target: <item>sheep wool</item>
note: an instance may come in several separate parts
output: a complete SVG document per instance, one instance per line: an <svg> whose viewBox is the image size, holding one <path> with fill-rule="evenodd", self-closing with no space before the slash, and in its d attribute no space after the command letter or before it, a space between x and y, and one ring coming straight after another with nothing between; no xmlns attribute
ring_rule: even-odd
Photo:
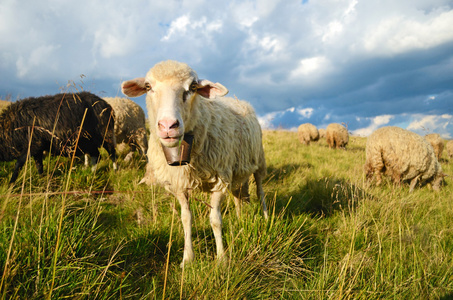
<svg viewBox="0 0 453 300"><path fill-rule="evenodd" d="M240 213L240 200L248 195L248 178L253 174L255 178L258 199L260 199L266 218L267 212L262 185L262 181L266 173L266 165L262 143L262 132L254 111L249 103L232 98L223 97L228 91L222 84L199 79L195 71L186 64L173 61L164 61L151 68L145 78L137 78L122 83L123 93L132 98L147 93L147 106L150 130L147 173L153 173L154 177L147 182L159 182L177 198L181 206L181 219L184 228L185 242L183 260L182 264L192 261L194 257L191 229L192 216L189 207L189 192L196 188L211 193L211 208L210 219L216 242L217 256L220 260L225 256L221 234L221 202L230 190L233 194L237 213ZM174 166L168 164L163 151L163 146L170 148L177 147L185 134L194 133L190 163L186 165Z"/></svg>
<svg viewBox="0 0 453 300"><path fill-rule="evenodd" d="M318 130L320 140L321 139L326 137L326 129L322 128Z"/></svg>
<svg viewBox="0 0 453 300"><path fill-rule="evenodd" d="M437 158L440 162L441 156L442 158L442 153L444 149L444 143L442 139L439 134L433 133L431 134L425 135L425 138L432 146L436 155Z"/></svg>
<svg viewBox="0 0 453 300"><path fill-rule="evenodd" d="M103 99L109 104L111 105L115 113L115 131L116 141L118 145L124 143L130 146L131 152L125 157L130 157L133 151L138 150L142 155L146 155L148 144L148 139L146 131L146 123L145 114L142 108L136 103L130 99L118 97L104 97Z"/></svg>
<svg viewBox="0 0 453 300"><path fill-rule="evenodd" d="M446 144L446 149L448 156L450 159L453 158L453 140L449 140Z"/></svg>
<svg viewBox="0 0 453 300"><path fill-rule="evenodd" d="M327 126L326 131L326 140L330 148L338 149L339 148L345 148L349 141L349 136L348 132L346 128L340 124L336 123L332 123Z"/></svg>
<svg viewBox="0 0 453 300"><path fill-rule="evenodd" d="M73 154L79 155L88 154L92 157L92 161L95 166L100 154L98 148L104 147L110 155L113 162L113 167L116 168L115 140L113 131L114 127L114 121L112 117L112 109L105 101L93 94L87 92L71 93L57 94L52 96L32 97L15 102L7 106L0 115L0 161L6 161L17 160L10 182L15 182L20 170L25 163L28 156L28 147L30 143L30 155L34 158L39 174L43 174L43 151L49 152L53 155L65 155L69 156ZM33 137L29 143L31 132ZM77 141L79 130L81 134ZM105 113L99 114L100 110Z"/></svg>
<svg viewBox="0 0 453 300"><path fill-rule="evenodd" d="M413 132L398 127L388 126L376 130L368 137L366 147L366 161L364 167L367 178L370 179L375 175L377 185L380 185L382 181L382 174L390 176L395 184L399 184L404 181L410 181L410 191L413 191L417 183L421 184L430 182L435 190L439 189L444 176L442 170L431 145L421 136Z"/></svg>
<svg viewBox="0 0 453 300"><path fill-rule="evenodd" d="M306 145L310 145L311 140L312 141L318 141L319 139L319 135L318 130L315 125L308 123L304 123L306 124L301 124L298 128L298 135L300 142Z"/></svg>

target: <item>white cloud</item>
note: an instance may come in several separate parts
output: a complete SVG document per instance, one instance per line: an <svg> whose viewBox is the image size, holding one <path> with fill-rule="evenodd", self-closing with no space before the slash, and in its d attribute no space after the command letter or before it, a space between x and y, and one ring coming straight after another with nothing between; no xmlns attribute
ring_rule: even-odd
<svg viewBox="0 0 453 300"><path fill-rule="evenodd" d="M220 31L223 26L221 20L216 20L210 21L204 16L197 20L192 19L190 15L183 15L172 21L166 35L162 37L161 41L167 41L177 36L185 38L189 38L194 35L190 31L196 31L197 33L201 33L207 36L214 32ZM207 41L202 41L205 43Z"/></svg>
<svg viewBox="0 0 453 300"><path fill-rule="evenodd" d="M329 62L327 58L323 56L316 56L314 57L307 58L300 60L298 65L295 69L291 71L290 76L293 79L300 79L302 78L311 79L324 73L328 71L330 67Z"/></svg>
<svg viewBox="0 0 453 300"><path fill-rule="evenodd" d="M423 20L415 19L402 15L393 16L382 21L373 28L365 38L364 42L364 46L367 51L387 55L398 54L414 50L427 49L435 47L444 43L453 41L453 11L449 11L434 15L429 15Z"/></svg>
<svg viewBox="0 0 453 300"><path fill-rule="evenodd" d="M55 52L61 47L58 45L48 45L46 46L41 46L35 49L30 53L29 57L25 57L21 56L16 60L17 75L19 78L23 78L27 76L33 69L37 69L38 67L48 69L56 69L56 63L53 59ZM40 74L33 74L32 77L35 78ZM39 70L34 70L39 72Z"/></svg>
<svg viewBox="0 0 453 300"><path fill-rule="evenodd" d="M359 129L353 131L353 134L361 136L368 136L374 131L380 127L384 125L386 125L395 117L392 115L381 115L371 118L365 118L365 120L370 120L371 123L368 127Z"/></svg>
<svg viewBox="0 0 453 300"><path fill-rule="evenodd" d="M305 108L303 109L297 109L297 113L301 115L302 117L307 119L310 118L313 114L314 113L314 109L312 108Z"/></svg>
<svg viewBox="0 0 453 300"><path fill-rule="evenodd" d="M440 115L428 115L416 114L411 116L413 120L406 129L411 130L423 135L430 133L438 133L444 138L451 138L451 129L453 126L453 115L446 114Z"/></svg>

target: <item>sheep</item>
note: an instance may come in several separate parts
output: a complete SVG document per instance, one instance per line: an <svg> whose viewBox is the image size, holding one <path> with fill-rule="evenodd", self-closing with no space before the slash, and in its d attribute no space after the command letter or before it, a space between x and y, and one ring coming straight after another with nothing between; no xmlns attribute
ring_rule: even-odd
<svg viewBox="0 0 453 300"><path fill-rule="evenodd" d="M375 174L377 186L382 182L381 174L390 175L394 183L400 185L402 181L410 181L410 192L412 192L418 182L421 184L432 182L433 190L439 190L441 184L443 180L444 175L431 145L421 136L413 132L398 127L388 126L376 130L368 137L366 147L366 161L364 167L367 179L370 180Z"/></svg>
<svg viewBox="0 0 453 300"><path fill-rule="evenodd" d="M433 148L435 153L438 160L439 161L441 160L442 154L444 147L444 143L442 139L439 134L433 133L431 134L425 135L425 139L431 144Z"/></svg>
<svg viewBox="0 0 453 300"><path fill-rule="evenodd" d="M18 101L9 105L0 115L0 161L8 161L17 159L10 183L14 183L28 156L28 148L30 148L30 156L34 158L39 174L43 174L43 152L48 151L54 155L65 155L69 156L73 154L80 155L87 153L91 155L94 165L100 154L98 148L102 146L108 151L116 169L115 143L113 129L115 124L111 115L113 110L107 103L97 96L87 92L73 94L59 94L51 96L32 97ZM106 112L102 115L98 115L91 104L97 102L99 109Z"/></svg>
<svg viewBox="0 0 453 300"><path fill-rule="evenodd" d="M349 139L349 135L347 129L343 126L340 124L336 123L332 123L327 126L326 131L326 140L329 146L329 148L345 148L348 143Z"/></svg>
<svg viewBox="0 0 453 300"><path fill-rule="evenodd" d="M298 135L300 142L306 145L310 145L311 140L312 141L318 141L319 139L319 135L318 130L315 125L308 123L304 123L306 124L301 124L298 128Z"/></svg>
<svg viewBox="0 0 453 300"><path fill-rule="evenodd" d="M246 101L224 97L229 91L221 84L198 78L197 73L186 64L170 60L161 62L152 67L144 78L137 78L122 83L122 91L126 96L135 97L146 94L146 99L150 132L147 155L150 166L146 171L154 171L154 178L177 198L181 207L181 216L185 239L182 266L193 261L194 255L192 240L192 216L189 205L189 192L196 188L211 193L211 202L210 222L215 236L217 260L221 261L226 258L222 238L222 231L221 203L228 191L232 191L236 207L236 213L240 215L240 202L243 196L248 196L248 180L252 173L255 179L257 196L260 200L266 219L268 214L265 202L262 181L266 173L266 165L262 143L262 132L253 108ZM187 165L169 166L164 155L163 148L175 149L190 133L194 135L190 161Z"/></svg>
<svg viewBox="0 0 453 300"><path fill-rule="evenodd" d="M117 97L104 97L103 99L112 106L115 114L115 135L117 144L124 143L130 146L130 151L126 156L125 161L127 161L131 158L134 151L137 150L142 155L146 155L148 146L148 142L145 124L146 123L145 114L142 108L136 103L130 99Z"/></svg>
<svg viewBox="0 0 453 300"><path fill-rule="evenodd" d="M320 140L321 139L322 139L326 137L326 129L322 128L318 130Z"/></svg>
<svg viewBox="0 0 453 300"><path fill-rule="evenodd" d="M449 140L446 144L446 150L449 158L451 159L453 156L453 140Z"/></svg>

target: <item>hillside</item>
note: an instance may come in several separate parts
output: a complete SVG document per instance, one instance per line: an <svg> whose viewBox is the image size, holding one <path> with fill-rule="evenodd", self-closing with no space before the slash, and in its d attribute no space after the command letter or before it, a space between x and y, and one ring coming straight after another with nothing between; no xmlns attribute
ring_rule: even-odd
<svg viewBox="0 0 453 300"><path fill-rule="evenodd" d="M182 269L179 265L182 259L184 240L177 201L160 187L137 185L144 173L145 162L137 156L128 164L119 158L120 169L115 174L105 152L96 175L83 168L83 161L75 161L72 169L67 158L47 158L44 167L45 176L39 176L33 163L29 165L12 188L7 184L15 162L0 163L0 268L2 276L0 288L1 299L60 299L64 297L80 299L369 299L442 299L453 296L453 244L453 183L450 176L441 192L434 192L428 186L416 189L410 194L408 185L396 188L387 180L381 188L366 183L363 171L366 138L352 137L346 150L331 150L323 140L306 147L299 143L296 132L278 131L264 131L264 142L268 171L264 185L271 218L265 221L251 183L251 202L244 205L242 218L237 219L232 198L228 197L223 210L223 234L230 260L222 265L215 262L215 244L209 221L208 197L203 193L194 193L191 205L194 216L193 234L196 262ZM453 164L444 153L442 164L445 173L453 176Z"/></svg>

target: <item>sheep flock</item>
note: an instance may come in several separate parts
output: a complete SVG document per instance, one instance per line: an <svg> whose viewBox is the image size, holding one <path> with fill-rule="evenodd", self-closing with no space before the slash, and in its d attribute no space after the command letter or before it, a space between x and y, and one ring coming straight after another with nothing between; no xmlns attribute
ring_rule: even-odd
<svg viewBox="0 0 453 300"><path fill-rule="evenodd" d="M14 184L29 154L34 159L39 174L43 174L43 154L74 156L90 155L94 166L100 156L99 148L106 148L116 170L116 154L121 143L131 148L124 161L129 162L134 152L138 152L146 161L146 171L141 183L163 186L179 202L184 233L184 250L181 266L195 260L192 238L193 217L190 207L191 194L196 190L211 194L209 219L214 235L218 260L223 261L227 258L222 236L222 202L228 195L232 195L237 216L242 217L242 203L250 198L249 183L253 179L264 220L269 219L263 184L267 174L267 169L262 137L262 130L254 110L248 102L226 96L229 90L222 84L199 78L196 72L185 63L169 60L155 64L144 76L124 81L121 85L123 94L131 98L146 95L147 120L143 109L131 99L119 97L100 97L88 92L70 93L24 99L16 102L0 101L0 161L17 160L9 183ZM450 161L453 157L453 141L445 142L438 134L430 134L423 137L413 132L397 127L387 126L375 130L367 139L363 169L368 183L382 186L386 175L398 187L409 182L409 191L413 192L416 186L430 185L436 191L441 188L445 175L440 164L444 148ZM328 124L326 128L319 128L309 123L303 123L296 129L299 142L307 146L314 142L325 143L332 153L344 153L349 143L348 127L338 123Z"/></svg>

